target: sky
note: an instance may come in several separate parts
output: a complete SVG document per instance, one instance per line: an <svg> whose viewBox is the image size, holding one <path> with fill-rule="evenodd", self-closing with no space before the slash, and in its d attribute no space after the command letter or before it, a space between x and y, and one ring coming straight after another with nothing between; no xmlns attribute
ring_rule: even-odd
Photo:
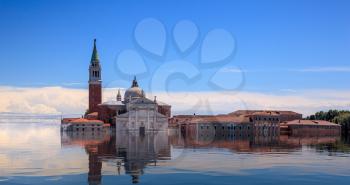
<svg viewBox="0 0 350 185"><path fill-rule="evenodd" d="M343 95L350 91L348 80L350 76L350 2L337 0L317 0L254 1L250 0L240 1L189 0L171 1L93 1L89 0L79 1L75 0L49 1L0 0L0 61L1 65L0 88L7 92L17 94L19 90L45 90L58 87L63 89L80 91L87 88L88 70L93 44L93 39L97 38L97 46L102 67L102 79L104 88L128 88L131 80L135 74L146 92L154 93L158 92L178 93L220 93L230 92L251 93L260 93L261 95L285 97L291 96L306 99L308 92L323 94L323 100L328 97L327 92L331 91L339 95L329 100L330 104L327 108L349 107L349 104L337 104L338 100L349 102ZM13 101L0 107L0 111L16 111L22 105L14 105ZM47 106L46 102L38 104L38 100L29 99L28 107ZM50 106L49 112L64 112L81 109L66 109ZM259 105L252 103L251 107L277 107L272 105ZM326 105L320 105L309 110L323 109ZM305 102L299 102L304 109L308 109ZM3 92L0 99L8 99ZM211 58L218 61L210 62Z"/></svg>

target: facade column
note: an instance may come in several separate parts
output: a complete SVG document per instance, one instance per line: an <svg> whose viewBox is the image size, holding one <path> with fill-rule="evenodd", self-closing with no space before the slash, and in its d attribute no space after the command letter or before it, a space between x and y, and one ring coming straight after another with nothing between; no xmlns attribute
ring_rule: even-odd
<svg viewBox="0 0 350 185"><path fill-rule="evenodd" d="M153 124L152 122L153 125L152 126L154 131L155 127L154 124L155 126L156 122L157 111L155 106L154 111L154 117L153 115L154 119L153 117Z"/></svg>
<svg viewBox="0 0 350 185"><path fill-rule="evenodd" d="M136 129L138 124L138 110L135 110L135 128L133 129Z"/></svg>
<svg viewBox="0 0 350 185"><path fill-rule="evenodd" d="M128 117L127 130L130 130L131 121L131 117L132 111L129 111Z"/></svg>
<svg viewBox="0 0 350 185"><path fill-rule="evenodd" d="M149 130L150 125L149 114L150 110L148 108L147 111L147 129Z"/></svg>

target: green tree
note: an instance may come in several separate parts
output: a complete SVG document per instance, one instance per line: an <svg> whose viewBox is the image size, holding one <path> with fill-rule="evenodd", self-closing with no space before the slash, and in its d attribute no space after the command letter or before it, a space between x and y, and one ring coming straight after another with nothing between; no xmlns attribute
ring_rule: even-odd
<svg viewBox="0 0 350 185"><path fill-rule="evenodd" d="M335 123L342 125L343 131L348 131L349 133L350 129L350 113L346 112L346 113L341 114L335 117L332 121Z"/></svg>
<svg viewBox="0 0 350 185"><path fill-rule="evenodd" d="M330 110L326 112L322 111L317 112L313 115L308 116L306 119L311 120L323 120L332 122L342 125L342 130L347 133L349 133L350 131L350 111L344 110Z"/></svg>

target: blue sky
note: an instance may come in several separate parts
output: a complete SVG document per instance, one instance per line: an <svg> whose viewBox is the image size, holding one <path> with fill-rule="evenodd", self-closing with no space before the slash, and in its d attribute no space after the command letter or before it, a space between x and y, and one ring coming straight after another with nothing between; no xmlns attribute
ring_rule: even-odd
<svg viewBox="0 0 350 185"><path fill-rule="evenodd" d="M130 85L124 81L133 77L120 74L115 65L119 54L126 49L131 49L141 54L148 72L139 76L141 85L147 90L155 70L165 62L177 59L189 61L199 68L200 75L193 81L189 82L179 76L172 79L169 88L173 91L208 91L221 89L207 84L209 78L220 69L228 69L216 79L224 86L243 83L239 88L248 91L276 92L303 89L331 89L348 90L350 74L350 2L329 0L251 1L150 1L39 1L0 0L0 57L1 64L0 85L4 86L39 87L48 86L87 87L89 61L91 56L93 39L97 37L97 44L103 70L104 87L118 87ZM226 30L233 35L236 44L234 54L227 63L206 67L199 66L198 54L201 42L209 31L219 28ZM138 47L133 36L136 25L147 17L159 20L165 27L168 38L165 56L161 59L150 56ZM180 20L191 20L199 29L199 40L190 52L182 54L177 51L171 36L174 27ZM243 81L233 69L238 67L245 73ZM130 66L136 69L143 67L130 60Z"/></svg>

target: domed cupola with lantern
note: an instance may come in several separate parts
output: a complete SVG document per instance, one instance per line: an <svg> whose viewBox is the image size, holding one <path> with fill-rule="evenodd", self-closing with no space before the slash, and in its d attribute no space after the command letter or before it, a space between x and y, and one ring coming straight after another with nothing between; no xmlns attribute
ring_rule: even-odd
<svg viewBox="0 0 350 185"><path fill-rule="evenodd" d="M142 89L140 88L136 79L136 77L135 75L133 82L132 80L132 84L130 88L125 91L124 98L124 102L126 103L130 101L131 100L138 98L144 97L144 93Z"/></svg>

